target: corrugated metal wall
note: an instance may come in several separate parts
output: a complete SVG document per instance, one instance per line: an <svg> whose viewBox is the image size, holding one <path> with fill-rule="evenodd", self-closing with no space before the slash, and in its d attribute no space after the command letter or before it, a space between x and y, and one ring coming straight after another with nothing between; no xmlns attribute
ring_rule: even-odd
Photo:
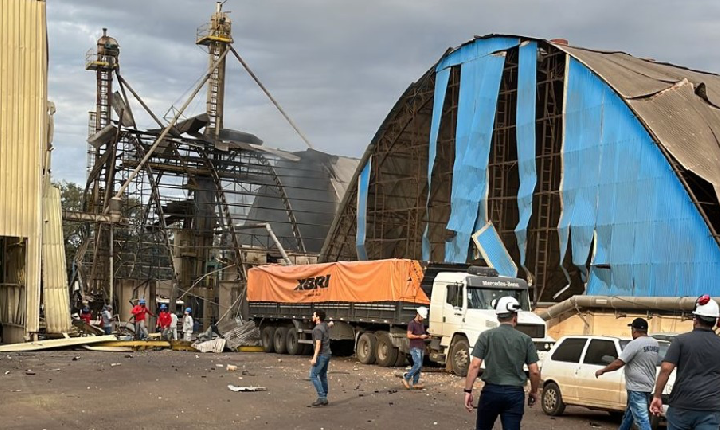
<svg viewBox="0 0 720 430"><path fill-rule="evenodd" d="M42 216L41 208L42 188L42 163L46 140L47 56L45 2L36 0L0 0L0 236L28 237L26 257L25 295L25 332L36 332L39 328L40 271Z"/></svg>
<svg viewBox="0 0 720 430"><path fill-rule="evenodd" d="M49 333L61 333L69 331L71 327L69 295L66 271L66 259L64 245L60 191L57 187L50 185L48 180L45 186L43 202L44 221L43 232L42 259L43 299L45 312L46 328Z"/></svg>

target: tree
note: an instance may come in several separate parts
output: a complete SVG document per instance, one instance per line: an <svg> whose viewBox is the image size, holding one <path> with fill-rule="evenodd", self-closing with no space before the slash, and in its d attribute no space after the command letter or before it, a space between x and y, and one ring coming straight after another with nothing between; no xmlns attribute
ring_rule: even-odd
<svg viewBox="0 0 720 430"><path fill-rule="evenodd" d="M62 224L68 274L72 272L73 263L77 252L83 241L83 223L63 220ZM53 185L59 188L61 195L61 206L63 211L83 211L83 199L84 189L75 183L64 181L59 182L54 182Z"/></svg>

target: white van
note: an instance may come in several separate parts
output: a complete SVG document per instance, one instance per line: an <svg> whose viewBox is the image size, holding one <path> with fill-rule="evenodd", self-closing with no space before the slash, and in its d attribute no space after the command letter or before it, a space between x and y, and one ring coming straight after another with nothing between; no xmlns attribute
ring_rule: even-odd
<svg viewBox="0 0 720 430"><path fill-rule="evenodd" d="M567 336L560 339L542 361L542 370L543 390L541 402L543 410L548 415L557 416L563 413L567 405L582 406L590 409L607 411L614 415L622 416L626 408L627 398L624 370L606 373L599 378L595 378L595 372L618 358L622 349L633 339L629 337L587 336ZM663 393L663 412L667 411L667 400L676 377L673 371ZM666 340L659 340L661 361L671 343ZM660 419L651 415L651 422L653 429L659 425Z"/></svg>

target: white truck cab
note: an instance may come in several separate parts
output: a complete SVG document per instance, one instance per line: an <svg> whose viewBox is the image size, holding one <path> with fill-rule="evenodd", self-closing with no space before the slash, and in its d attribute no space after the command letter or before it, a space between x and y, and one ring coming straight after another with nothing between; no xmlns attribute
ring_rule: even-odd
<svg viewBox="0 0 720 430"><path fill-rule="evenodd" d="M430 300L430 309L428 330L433 340L430 345L430 359L434 361L445 362L448 369L461 376L466 376L469 365L472 349L480 334L484 331L497 327L499 323L491 303L500 297L511 296L518 300L522 308L518 315L518 322L516 329L530 336L537 347L541 360L554 344L554 340L548 336L545 321L530 310L529 287L522 279L492 276L480 276L472 273L452 272L439 272L434 280Z"/></svg>

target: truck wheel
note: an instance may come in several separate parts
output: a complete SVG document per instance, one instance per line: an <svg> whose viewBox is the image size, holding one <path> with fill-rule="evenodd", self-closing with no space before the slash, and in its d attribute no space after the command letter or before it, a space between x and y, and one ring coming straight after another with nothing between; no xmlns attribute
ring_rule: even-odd
<svg viewBox="0 0 720 430"><path fill-rule="evenodd" d="M303 345L298 342L299 338L299 334L296 329L290 328L287 333L286 338L286 347L288 355L300 355L303 349Z"/></svg>
<svg viewBox="0 0 720 430"><path fill-rule="evenodd" d="M452 344L450 358L452 365L452 372L459 376L466 377L469 367L470 360L469 343L467 339L463 337L457 337Z"/></svg>
<svg viewBox="0 0 720 430"><path fill-rule="evenodd" d="M265 353L271 353L275 351L274 344L274 335L276 330L274 326L268 326L263 328L261 338L262 346Z"/></svg>
<svg viewBox="0 0 720 430"><path fill-rule="evenodd" d="M405 367L405 366L407 362L407 357L408 357L406 353L399 350L398 349L397 359L394 366L397 367Z"/></svg>
<svg viewBox="0 0 720 430"><path fill-rule="evenodd" d="M376 362L379 366L386 367L394 366L397 359L398 349L393 345L389 335L386 333L382 332L377 334L377 343Z"/></svg>
<svg viewBox="0 0 720 430"><path fill-rule="evenodd" d="M565 407L560 390L557 384L551 382L543 387L541 402L542 400L542 408L545 413L551 416L558 416L563 414Z"/></svg>
<svg viewBox="0 0 720 430"><path fill-rule="evenodd" d="M285 354L287 351L287 339L288 327L278 327L275 331L273 339L274 339L274 348L276 353L281 354Z"/></svg>
<svg viewBox="0 0 720 430"><path fill-rule="evenodd" d="M374 334L369 332L364 332L359 338L356 348L356 355L359 361L363 364L371 364L375 363L376 358L375 351L376 351L377 339Z"/></svg>

